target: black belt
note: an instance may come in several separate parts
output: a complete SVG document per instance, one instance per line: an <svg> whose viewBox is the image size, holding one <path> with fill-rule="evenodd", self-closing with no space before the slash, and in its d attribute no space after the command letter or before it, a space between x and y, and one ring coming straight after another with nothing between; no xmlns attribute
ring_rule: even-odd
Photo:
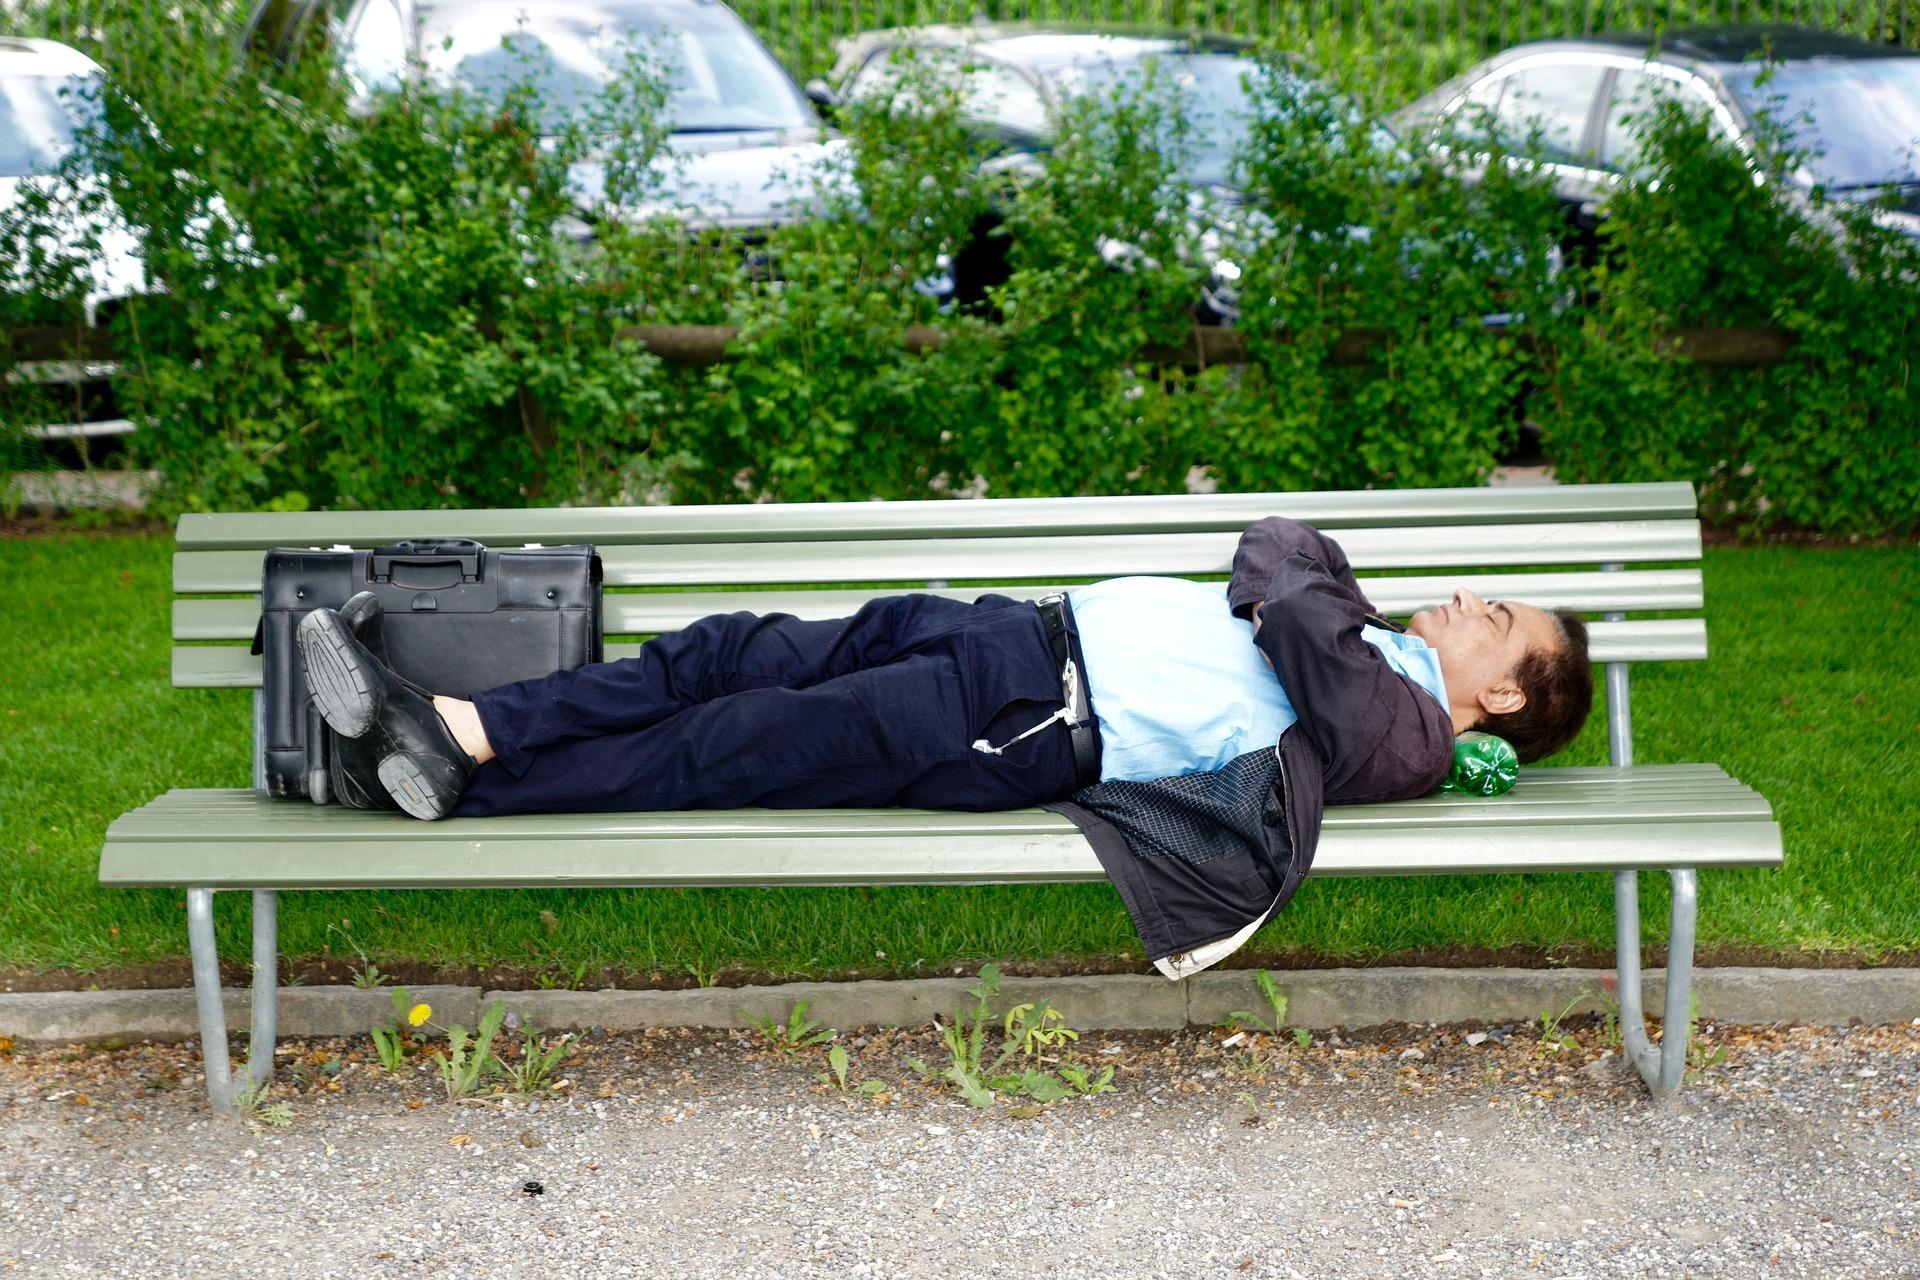
<svg viewBox="0 0 1920 1280"><path fill-rule="evenodd" d="M1070 606L1065 596L1056 594L1035 601L1046 629L1048 643L1060 669L1063 702L1073 717L1067 721L1078 787L1086 787L1099 780L1100 746L1084 674L1085 660L1079 646Z"/></svg>

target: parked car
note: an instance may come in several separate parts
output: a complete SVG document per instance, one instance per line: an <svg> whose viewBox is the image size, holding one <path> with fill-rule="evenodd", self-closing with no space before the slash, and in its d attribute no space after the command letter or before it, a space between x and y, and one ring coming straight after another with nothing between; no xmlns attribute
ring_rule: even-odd
<svg viewBox="0 0 1920 1280"><path fill-rule="evenodd" d="M1719 135L1751 154L1762 145L1760 122L1767 117L1806 158L1789 174L1797 192L1819 186L1832 196L1868 202L1890 196L1892 203L1874 215L1886 224L1920 237L1920 53L1783 24L1674 29L1655 42L1642 33L1529 43L1496 55L1393 114L1392 121L1404 135L1453 117L1470 133L1488 121L1504 147L1520 147L1537 127L1535 160L1551 170L1581 251L1592 254L1603 201L1611 190L1641 170L1635 123L1662 96L1705 111Z"/></svg>
<svg viewBox="0 0 1920 1280"><path fill-rule="evenodd" d="M82 300L86 325L104 323L112 309L147 286L135 236L90 173L64 164L74 149L76 136L97 118L106 83L101 67L79 50L49 39L0 38L0 210L22 210L35 194L46 198L45 215L57 219L39 250L84 258L88 279ZM0 277L10 289L21 289L29 266L22 256L7 264Z"/></svg>
<svg viewBox="0 0 1920 1280"><path fill-rule="evenodd" d="M1169 193L1170 206L1187 219L1188 241L1207 272L1193 309L1197 324L1229 325L1238 319L1241 266L1232 256L1278 231L1270 217L1235 186L1234 158L1245 149L1258 108L1254 98L1262 77L1288 77L1302 99L1323 95L1347 112L1348 123L1369 128L1374 146L1387 156L1402 155L1400 142L1383 121L1369 121L1361 107L1285 60L1255 61L1252 42L1233 37L1162 31L1027 24L908 27L868 32L840 41L832 85L810 84L809 95L828 103L894 99L908 75L929 76L955 93L962 114L991 158L984 165L1017 175L1037 169L1058 134L1067 104L1087 96L1107 98L1144 82L1151 66L1179 93L1187 131L1173 148L1181 194ZM991 208L945 259L947 272L921 287L944 302L977 309L1010 275L1009 247L1000 210ZM1116 268L1131 269L1144 263L1137 248L1103 237L1097 249ZM1364 240L1373 233L1369 226L1355 225L1308 232ZM1500 253L1486 251L1490 279L1513 268ZM1482 318L1488 325L1507 322L1503 313ZM1406 246L1412 273L1417 246Z"/></svg>
<svg viewBox="0 0 1920 1280"><path fill-rule="evenodd" d="M51 323L67 330L77 319L85 329L104 329L127 301L163 287L150 279L142 254L144 230L131 224L79 143L88 129L99 124L111 89L103 69L82 51L48 39L0 38L0 218L7 224L7 243L0 243L0 287L21 304L7 309L32 327ZM6 371L7 382L47 388L37 418L51 412L62 420L25 423L24 435L49 443L57 456L89 457L87 442L128 434L134 425L121 415L112 385L119 365L106 358L25 359ZM251 243L216 193L189 226L203 251L216 221L222 225L226 252L250 255ZM36 271L36 260L74 273L59 282L78 286L79 315L72 312L73 296L48 297L49 280ZM151 130L135 106L133 115Z"/></svg>
<svg viewBox="0 0 1920 1280"><path fill-rule="evenodd" d="M1238 265L1225 256L1216 222L1243 218L1244 197L1232 185L1231 165L1253 113L1247 86L1265 71L1250 55L1251 42L1234 38L1145 30L1136 32L1011 24L901 28L866 32L840 41L831 87L813 85L810 92L833 103L892 98L906 74L926 76L956 92L961 112L993 157L988 166L1015 172L1036 167L1057 134L1063 109L1076 97L1111 94L1141 81L1151 63L1160 66L1166 82L1179 87L1192 132L1181 152L1177 176L1193 194L1189 215L1203 223L1195 229L1210 271L1195 313L1202 323L1229 323L1237 314ZM950 272L929 289L962 306L977 306L1010 275L1007 240L997 232L1002 216L996 210L985 215L949 257ZM1127 246L1103 241L1102 254L1115 263L1130 257Z"/></svg>
<svg viewBox="0 0 1920 1280"><path fill-rule="evenodd" d="M283 62L317 42L331 47L354 94L363 97L419 74L430 83L497 98L515 83L531 80L541 98L544 130L551 137L582 115L625 67L630 51L658 60L671 78L665 108L669 130L656 164L657 188L642 207L622 212L691 211L699 225L761 229L813 213L821 175L834 175L844 142L827 132L813 105L745 23L718 0L596 0L592 3L542 5L520 0L260 0L248 29L247 44L257 53ZM598 207L607 193L604 153L576 165L571 178L584 206Z"/></svg>

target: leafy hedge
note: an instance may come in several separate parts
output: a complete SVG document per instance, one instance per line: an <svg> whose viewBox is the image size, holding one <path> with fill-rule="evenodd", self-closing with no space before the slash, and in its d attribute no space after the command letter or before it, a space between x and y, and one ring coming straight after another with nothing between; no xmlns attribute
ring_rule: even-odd
<svg viewBox="0 0 1920 1280"><path fill-rule="evenodd" d="M1686 476L1700 486L1705 517L1744 523L1778 523L1856 533L1913 529L1920 506L1920 394L1912 384L1920 340L1920 244L1874 223L1870 207L1816 200L1810 213L1780 197L1788 159L1775 160L1758 185L1743 156L1715 141L1705 123L1670 106L1644 124L1649 164L1675 175L1672 181L1628 187L1612 200L1609 226L1623 265L1594 282L1598 301L1580 317L1579 340L1564 343L1550 379L1553 450L1563 476L1602 481ZM1663 333L1706 326L1770 328L1792 342L1786 361L1759 369L1700 366L1660 355Z"/></svg>
<svg viewBox="0 0 1920 1280"><path fill-rule="evenodd" d="M1808 220L1683 118L1662 122L1651 144L1680 177L1618 198L1608 225L1623 254L1591 281L1552 264L1557 213L1540 177L1498 162L1478 186L1457 183L1425 147L1387 147L1336 98L1263 76L1261 122L1239 164L1251 208L1227 217L1251 363L1200 368L1147 364L1139 351L1185 338L1206 262L1167 143L1184 129L1174 99L1152 83L1118 102L1083 109L1038 173L1020 182L984 178L952 102L921 85L913 118L849 109L841 175L819 175L824 216L748 244L684 218L597 218L584 238L566 169L606 132L625 139L608 160L627 196L646 195L660 138L658 85L644 65L555 146L535 145L526 97L501 105L404 89L354 113L313 59L266 79L234 55L229 12L187 9L165 39L110 40L117 81L146 111L109 96L103 128L81 150L104 174L160 289L113 319L130 368L121 396L141 425L131 447L161 473L165 508L494 506L534 502L679 502L1454 485L1480 482L1513 439L1520 390L1565 473L1590 479L1693 478L1719 518L1869 532L1913 527L1920 473L1904 364L1914 348L1913 249L1846 208ZM990 209L1009 237L1011 274L988 315L942 314L917 285ZM1786 363L1760 370L1695 368L1662 353L1675 327L1770 325L1796 338ZM737 358L708 366L673 366L618 335L631 324L737 324ZM55 257L32 264L37 309L72 296L73 269ZM0 250L51 243L32 209L0 221ZM1375 364L1328 361L1338 335L1376 330ZM1532 342L1490 339L1479 316L1519 315ZM938 351L910 350L899 337L911 325L936 331ZM23 316L18 296L0 303L0 327Z"/></svg>

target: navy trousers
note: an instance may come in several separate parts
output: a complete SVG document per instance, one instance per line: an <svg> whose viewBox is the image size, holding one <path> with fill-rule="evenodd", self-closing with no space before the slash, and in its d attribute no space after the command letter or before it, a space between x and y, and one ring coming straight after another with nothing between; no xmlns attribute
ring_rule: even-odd
<svg viewBox="0 0 1920 1280"><path fill-rule="evenodd" d="M1062 708L1060 677L1038 608L991 593L969 604L923 593L876 598L851 617L822 621L743 613L710 616L643 644L639 655L500 687L472 697L498 758L480 767L455 810L456 815L767 807L899 806L983 811L1022 807L1067 796L1077 789L1069 733L1059 720L1017 742L1012 739ZM975 748L977 739L1004 750L998 755Z"/></svg>

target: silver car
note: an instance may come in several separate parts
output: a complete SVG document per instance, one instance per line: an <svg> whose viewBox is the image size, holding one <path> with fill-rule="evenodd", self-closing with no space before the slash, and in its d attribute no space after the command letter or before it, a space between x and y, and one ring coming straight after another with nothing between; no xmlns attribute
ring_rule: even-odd
<svg viewBox="0 0 1920 1280"><path fill-rule="evenodd" d="M1655 45L1643 34L1533 42L1490 58L1393 114L1394 125L1405 134L1450 118L1488 121L1508 150L1524 145L1536 127L1534 160L1548 168L1580 234L1593 234L1607 193L1642 171L1635 122L1659 99L1670 98L1705 112L1719 135L1751 155L1761 146L1763 118L1785 132L1787 144L1806 155L1788 177L1798 192L1820 187L1833 197L1882 203L1874 216L1908 234L1920 236L1920 53L1781 24L1672 30Z"/></svg>
<svg viewBox="0 0 1920 1280"><path fill-rule="evenodd" d="M136 252L138 242L91 173L62 170L80 132L96 117L105 80L101 67L79 50L51 40L0 38L0 211L20 211L34 193L49 199L49 216L58 216L59 224L44 228L53 242L38 248L83 259L88 278L83 297L87 325L103 321L112 306L145 289L145 272ZM21 288L25 261L15 259L4 267L5 287Z"/></svg>
<svg viewBox="0 0 1920 1280"><path fill-rule="evenodd" d="M701 225L751 229L810 216L822 189L836 190L845 143L830 134L794 81L740 18L716 0L340 0L262 0L253 16L247 42L259 54L285 61L311 40L319 23L356 95L366 95L419 73L430 83L495 97L525 81L538 92L549 137L592 110L594 101L637 54L654 62L667 76L665 145L655 164L655 183L639 207L607 206L622 215L673 212ZM583 208L601 209L608 194L604 159L589 156L570 175Z"/></svg>

